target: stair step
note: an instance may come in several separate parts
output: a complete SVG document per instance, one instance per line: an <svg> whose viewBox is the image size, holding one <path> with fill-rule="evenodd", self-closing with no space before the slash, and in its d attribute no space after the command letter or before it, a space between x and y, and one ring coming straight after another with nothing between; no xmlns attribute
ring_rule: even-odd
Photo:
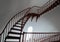
<svg viewBox="0 0 60 42"><path fill-rule="evenodd" d="M11 28L11 30L16 30L21 31L21 29Z"/></svg>
<svg viewBox="0 0 60 42"><path fill-rule="evenodd" d="M8 34L8 36L19 37L21 36L17 34Z"/></svg>
<svg viewBox="0 0 60 42"><path fill-rule="evenodd" d="M7 42L11 41L15 41L16 42L20 40L18 39L6 39Z"/></svg>
<svg viewBox="0 0 60 42"><path fill-rule="evenodd" d="M22 27L20 26L12 25L14 26L12 27Z"/></svg>
<svg viewBox="0 0 60 42"><path fill-rule="evenodd" d="M23 25L25 24L21 23L21 24L17 22L16 24Z"/></svg>
<svg viewBox="0 0 60 42"><path fill-rule="evenodd" d="M20 42L18 41L4 41L7 42Z"/></svg>
<svg viewBox="0 0 60 42"><path fill-rule="evenodd" d="M20 24L16 24L16 26L23 26Z"/></svg>
<svg viewBox="0 0 60 42"><path fill-rule="evenodd" d="M18 24L22 24L22 22L17 22ZM24 22L23 23L24 25Z"/></svg>
<svg viewBox="0 0 60 42"><path fill-rule="evenodd" d="M15 25L14 27L22 28L23 26L22 24L21 26Z"/></svg>
<svg viewBox="0 0 60 42"><path fill-rule="evenodd" d="M18 21L18 22L22 22L22 18Z"/></svg>
<svg viewBox="0 0 60 42"><path fill-rule="evenodd" d="M7 36L6 39L20 39L20 37L19 37Z"/></svg>
<svg viewBox="0 0 60 42"><path fill-rule="evenodd" d="M14 27L12 28L19 29L21 30L21 27Z"/></svg>
<svg viewBox="0 0 60 42"><path fill-rule="evenodd" d="M22 33L11 32L8 33L11 34L16 34L20 35Z"/></svg>
<svg viewBox="0 0 60 42"><path fill-rule="evenodd" d="M10 31L12 32L21 33L21 31L13 30Z"/></svg>

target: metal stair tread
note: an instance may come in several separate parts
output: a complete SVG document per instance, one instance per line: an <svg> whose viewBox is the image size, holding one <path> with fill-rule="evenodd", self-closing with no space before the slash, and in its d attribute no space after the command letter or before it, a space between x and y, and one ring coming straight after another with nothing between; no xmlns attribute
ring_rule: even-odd
<svg viewBox="0 0 60 42"><path fill-rule="evenodd" d="M18 22L15 24L24 25L23 23L18 23Z"/></svg>
<svg viewBox="0 0 60 42"><path fill-rule="evenodd" d="M15 27L20 27L22 26L14 25L12 26Z"/></svg>
<svg viewBox="0 0 60 42"><path fill-rule="evenodd" d="M20 42L16 40L14 41L4 41L7 42Z"/></svg>
<svg viewBox="0 0 60 42"><path fill-rule="evenodd" d="M23 26L19 26L15 25L15 26L12 27L14 28L23 28Z"/></svg>
<svg viewBox="0 0 60 42"><path fill-rule="evenodd" d="M22 33L11 32L8 33L11 34L16 34L20 35Z"/></svg>
<svg viewBox="0 0 60 42"><path fill-rule="evenodd" d="M18 41L19 42L19 39L6 39L5 42L9 42L13 41L11 42L16 41L14 42Z"/></svg>
<svg viewBox="0 0 60 42"><path fill-rule="evenodd" d="M13 36L15 37L11 36L7 36L6 39L20 39L20 37L17 37Z"/></svg>
<svg viewBox="0 0 60 42"><path fill-rule="evenodd" d="M22 21L22 17L21 19L17 22L21 22Z"/></svg>
<svg viewBox="0 0 60 42"><path fill-rule="evenodd" d="M21 29L11 28L11 30L16 30L21 31Z"/></svg>
<svg viewBox="0 0 60 42"><path fill-rule="evenodd" d="M8 36L19 37L21 36L17 34L8 34Z"/></svg>
<svg viewBox="0 0 60 42"><path fill-rule="evenodd" d="M21 33L21 31L15 30L11 30L11 32Z"/></svg>
<svg viewBox="0 0 60 42"><path fill-rule="evenodd" d="M20 24L14 24L17 26L23 26Z"/></svg>
<svg viewBox="0 0 60 42"><path fill-rule="evenodd" d="M21 24L20 20L18 23L17 21L17 24ZM24 24L26 22L21 23Z"/></svg>
<svg viewBox="0 0 60 42"><path fill-rule="evenodd" d="M15 27L17 26L11 28L20 29L22 28L20 27Z"/></svg>

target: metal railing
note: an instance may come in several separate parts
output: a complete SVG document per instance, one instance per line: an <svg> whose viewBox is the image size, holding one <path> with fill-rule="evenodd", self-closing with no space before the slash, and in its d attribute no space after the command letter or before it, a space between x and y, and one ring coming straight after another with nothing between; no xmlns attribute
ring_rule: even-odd
<svg viewBox="0 0 60 42"><path fill-rule="evenodd" d="M23 32L23 35L22 42L48 42L60 40L60 32Z"/></svg>
<svg viewBox="0 0 60 42"><path fill-rule="evenodd" d="M25 9L22 11L13 16L8 22L5 27L1 34L1 42L4 42L5 41L5 37L9 34L8 33L15 23L23 17L29 13L36 13L40 14L41 13L47 8L51 5L56 1L58 0L49 0L46 4L40 7L38 6L28 7L30 8Z"/></svg>

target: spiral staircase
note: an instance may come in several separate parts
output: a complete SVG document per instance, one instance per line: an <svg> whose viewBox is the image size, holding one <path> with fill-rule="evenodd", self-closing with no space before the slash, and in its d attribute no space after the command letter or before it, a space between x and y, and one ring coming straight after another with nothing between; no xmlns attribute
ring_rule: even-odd
<svg viewBox="0 0 60 42"><path fill-rule="evenodd" d="M30 7L26 9L25 9L22 11L18 13L10 19L8 23L6 25L2 33L1 34L1 42L21 42L22 35L21 37L22 34L23 36L23 29L26 23L29 19L31 17L32 17L31 20L32 21L35 16L36 18L36 22L38 18L45 13L49 11L55 7L60 4L60 0L51 0L49 1L42 6L41 7L37 6ZM54 40L54 42L55 42L55 41Z"/></svg>
<svg viewBox="0 0 60 42"><path fill-rule="evenodd" d="M32 16L33 17L34 16L34 17L37 16L38 17L40 15L32 13L31 15L31 13L28 14L28 15L26 15L19 20L19 21L14 24L16 25L13 25L13 26L8 33L7 37L5 38L6 42L10 41L10 42L14 41L15 42L20 42L20 40L23 28L25 24L31 16ZM32 15L33 14L33 15L33 16Z"/></svg>

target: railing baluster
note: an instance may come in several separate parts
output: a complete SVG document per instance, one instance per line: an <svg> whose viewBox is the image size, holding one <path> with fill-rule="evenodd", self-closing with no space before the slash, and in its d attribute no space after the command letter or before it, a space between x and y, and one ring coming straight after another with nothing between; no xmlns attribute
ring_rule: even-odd
<svg viewBox="0 0 60 42"><path fill-rule="evenodd" d="M47 33L45 33L41 32L43 33L39 32L40 33L36 32L24 32L24 35L23 42L47 42L55 41L60 39L60 35L56 35L59 33L51 33L53 32ZM30 35L28 34L32 35L29 39L29 36L27 41L26 41L27 35Z"/></svg>

